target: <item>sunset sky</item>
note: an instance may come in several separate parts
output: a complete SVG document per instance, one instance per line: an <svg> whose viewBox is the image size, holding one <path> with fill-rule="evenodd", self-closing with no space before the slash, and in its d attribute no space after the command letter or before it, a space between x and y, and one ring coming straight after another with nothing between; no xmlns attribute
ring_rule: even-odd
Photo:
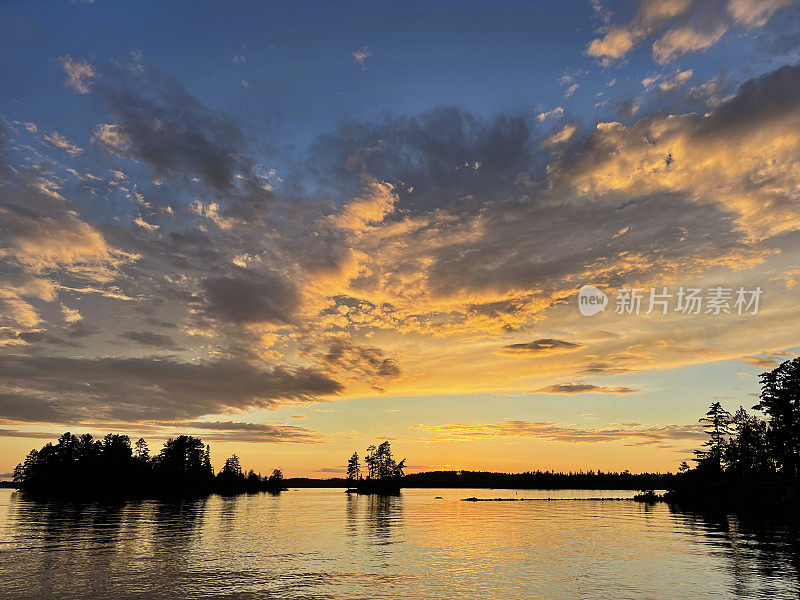
<svg viewBox="0 0 800 600"><path fill-rule="evenodd" d="M800 351L800 4L791 0L472 2L60 2L0 3L0 475L6 476L26 453L65 432L144 436L155 453L167 437L186 432L211 443L215 466L235 451L246 468L317 477L340 475L351 452L388 438L413 471L445 468L674 470L704 438L697 419L717 399L729 410L754 405L759 374ZM609 294L605 311L586 317L578 310L578 290L587 283ZM642 290L641 314L617 313L621 288ZM677 310L679 288L702 290L698 315ZM727 312L709 310L709 289L732 290ZM735 306L738 289L761 290L758 308ZM669 306L648 312L651 288L667 287Z"/></svg>

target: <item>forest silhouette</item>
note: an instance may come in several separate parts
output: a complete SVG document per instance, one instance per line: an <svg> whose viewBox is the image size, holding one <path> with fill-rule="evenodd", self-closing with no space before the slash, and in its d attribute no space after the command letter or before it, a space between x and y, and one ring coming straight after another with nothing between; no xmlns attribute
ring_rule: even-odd
<svg viewBox="0 0 800 600"><path fill-rule="evenodd" d="M58 438L57 444L48 443L39 450L31 450L23 462L14 469L13 480L17 487L32 493L55 495L123 496L160 494L201 495L213 492L230 493L265 491L277 492L284 489L283 474L276 468L271 475L264 477L251 470L245 474L235 454L226 460L222 469L215 474L211 463L210 448L197 437L183 435L167 440L157 455L151 457L147 442L142 437L132 445L129 436L110 433L97 441L91 434L77 436L67 432Z"/></svg>
<svg viewBox="0 0 800 600"><path fill-rule="evenodd" d="M773 370L760 375L761 392L758 403L751 408L763 414L764 418L740 407L733 415L718 402L713 402L701 420L709 438L694 453L693 466L687 461L681 463L675 484L665 498L672 500L746 503L763 502L785 505L797 505L800 501L798 493L798 476L800 472L800 357L786 361Z"/></svg>

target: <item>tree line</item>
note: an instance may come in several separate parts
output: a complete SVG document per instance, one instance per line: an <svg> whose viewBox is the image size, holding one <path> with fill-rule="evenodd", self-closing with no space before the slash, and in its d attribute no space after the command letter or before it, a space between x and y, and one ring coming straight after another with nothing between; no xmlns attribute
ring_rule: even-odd
<svg viewBox="0 0 800 600"><path fill-rule="evenodd" d="M282 471L275 469L271 475L263 477L252 470L245 473L236 454L228 458L220 471L215 473L211 463L210 447L197 437L183 435L169 439L155 456L151 456L147 442L142 437L132 444L129 436L110 433L100 439L94 439L90 433L77 436L68 432L60 436L55 444L49 442L39 450L31 450L23 462L17 465L13 473L13 480L16 486L29 492L53 495L137 495L160 494L205 494L213 492L234 493L253 491L279 491L284 488Z"/></svg>
<svg viewBox="0 0 800 600"><path fill-rule="evenodd" d="M710 483L732 486L769 482L796 484L800 471L800 357L783 363L773 370L760 375L761 392L758 403L751 408L762 415L751 414L742 406L733 414L723 408L719 402L713 402L701 420L709 438L694 453L694 467L684 460L679 469L684 483L704 486Z"/></svg>

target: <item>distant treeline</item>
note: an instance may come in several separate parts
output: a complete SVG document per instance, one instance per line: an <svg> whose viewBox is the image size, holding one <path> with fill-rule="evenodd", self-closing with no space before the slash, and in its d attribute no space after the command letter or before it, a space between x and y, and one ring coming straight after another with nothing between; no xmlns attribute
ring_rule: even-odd
<svg viewBox="0 0 800 600"><path fill-rule="evenodd" d="M23 462L14 468L13 481L16 486L31 493L51 495L125 496L175 494L186 495L201 495L213 492L232 493L263 491L279 491L284 489L282 472L276 468L268 478L251 471L245 474L236 455L227 459L223 468L215 474L211 463L210 446L204 444L200 438L184 435L168 440L157 455L151 457L147 442L141 438L132 445L129 436L110 433L98 441L89 434L77 436L68 432L62 435L55 444L49 443L38 450L31 450Z"/></svg>
<svg viewBox="0 0 800 600"><path fill-rule="evenodd" d="M404 488L483 488L518 489L668 489L674 485L676 475L669 473L648 473L634 474L627 471L621 472L607 472L590 470L583 472L534 471L519 473L507 473L480 471L433 471L404 475L400 480L400 486ZM310 478L289 478L284 481L288 487L346 487L352 484L349 478L314 479Z"/></svg>

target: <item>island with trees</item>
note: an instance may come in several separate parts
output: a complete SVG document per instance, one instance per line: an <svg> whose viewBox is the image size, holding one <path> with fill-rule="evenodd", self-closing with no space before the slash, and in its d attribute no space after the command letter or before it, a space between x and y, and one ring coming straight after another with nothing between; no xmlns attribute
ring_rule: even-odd
<svg viewBox="0 0 800 600"><path fill-rule="evenodd" d="M366 474L363 478L359 455L355 451L348 461L347 472L348 492L352 492L364 494L396 494L400 492L401 482L404 476L405 458L398 463L394 459L389 441L385 441L377 446L371 444L367 449L364 459Z"/></svg>
<svg viewBox="0 0 800 600"><path fill-rule="evenodd" d="M32 494L54 496L109 496L202 495L216 492L229 494L261 491L278 492L285 489L283 475L278 468L271 475L263 477L251 470L245 473L236 454L227 459L222 469L215 475L211 462L210 447L197 437L183 435L167 440L156 456L151 456L147 442L141 438L132 444L129 436L110 433L97 441L89 434L77 436L68 432L59 437L56 443L48 443L39 450L31 450L23 462L14 469L13 482L16 487Z"/></svg>

